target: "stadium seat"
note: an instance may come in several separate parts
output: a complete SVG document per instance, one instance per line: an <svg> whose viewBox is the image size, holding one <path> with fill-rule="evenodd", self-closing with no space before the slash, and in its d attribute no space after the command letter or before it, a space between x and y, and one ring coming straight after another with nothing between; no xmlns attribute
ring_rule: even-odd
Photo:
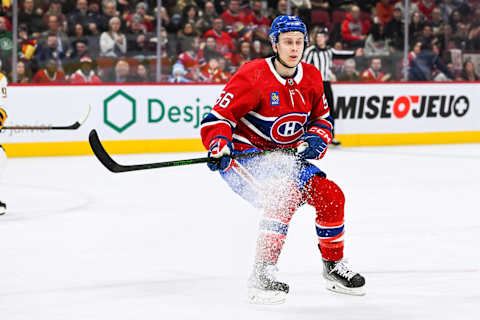
<svg viewBox="0 0 480 320"><path fill-rule="evenodd" d="M342 23L345 18L346 14L346 12L342 10L336 10L332 12L332 24L335 24Z"/></svg>
<svg viewBox="0 0 480 320"><path fill-rule="evenodd" d="M371 13L363 11L361 11L360 14L360 19L363 20L367 20L371 21Z"/></svg>
<svg viewBox="0 0 480 320"><path fill-rule="evenodd" d="M311 11L311 20L313 25L323 25L328 27L330 24L330 16L328 12L324 10L318 9Z"/></svg>

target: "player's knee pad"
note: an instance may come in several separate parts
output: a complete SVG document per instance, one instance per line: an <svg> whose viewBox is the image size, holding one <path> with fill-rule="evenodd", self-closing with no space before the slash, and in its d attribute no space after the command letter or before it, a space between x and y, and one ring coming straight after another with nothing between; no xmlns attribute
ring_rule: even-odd
<svg viewBox="0 0 480 320"><path fill-rule="evenodd" d="M317 217L317 222L330 223L336 224L339 223L343 223L344 213L345 197L343 192L337 184L329 179L317 176L314 176L309 182L306 187L306 195L307 203L314 207L316 209Z"/></svg>

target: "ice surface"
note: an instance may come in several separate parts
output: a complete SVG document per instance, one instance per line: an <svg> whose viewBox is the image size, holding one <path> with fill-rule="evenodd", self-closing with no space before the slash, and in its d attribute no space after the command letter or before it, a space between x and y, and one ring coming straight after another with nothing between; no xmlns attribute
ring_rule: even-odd
<svg viewBox="0 0 480 320"><path fill-rule="evenodd" d="M217 174L211 173L203 164L130 173L111 174L94 157L37 158L10 159L0 187L0 198L7 203L9 212L0 218L0 320L48 320L165 319L276 319L479 319L480 291L480 208L480 144L468 145L331 149L319 164L343 189L346 195L346 254L352 267L367 276L367 295L363 297L346 296L326 291L321 274L321 261L316 245L313 208L302 207L293 218L286 244L279 263L279 278L288 282L292 287L287 302L280 306L251 306L246 301L246 280L252 266L259 213L231 191ZM115 157L120 163L136 163L196 157L204 154L123 155Z"/></svg>

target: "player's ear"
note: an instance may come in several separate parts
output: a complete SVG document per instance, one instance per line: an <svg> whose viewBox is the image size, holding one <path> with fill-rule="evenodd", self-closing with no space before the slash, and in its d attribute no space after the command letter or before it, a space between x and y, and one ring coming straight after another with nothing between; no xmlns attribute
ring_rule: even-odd
<svg viewBox="0 0 480 320"><path fill-rule="evenodd" d="M273 44L272 45L272 49L274 53L277 53L278 48L277 50L277 44L275 43Z"/></svg>

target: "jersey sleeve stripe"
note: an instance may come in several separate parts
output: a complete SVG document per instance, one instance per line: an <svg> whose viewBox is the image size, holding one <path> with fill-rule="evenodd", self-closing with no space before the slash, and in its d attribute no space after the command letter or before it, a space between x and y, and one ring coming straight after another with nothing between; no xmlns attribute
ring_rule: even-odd
<svg viewBox="0 0 480 320"><path fill-rule="evenodd" d="M222 120L228 122L231 127L234 128L236 127L236 123L224 117L217 112L218 111L212 110L210 113L215 116L218 120Z"/></svg>
<svg viewBox="0 0 480 320"><path fill-rule="evenodd" d="M259 129L254 126L254 125L244 118L241 118L240 121L251 130L256 134L264 139L268 141L271 141L271 139L260 131Z"/></svg>

